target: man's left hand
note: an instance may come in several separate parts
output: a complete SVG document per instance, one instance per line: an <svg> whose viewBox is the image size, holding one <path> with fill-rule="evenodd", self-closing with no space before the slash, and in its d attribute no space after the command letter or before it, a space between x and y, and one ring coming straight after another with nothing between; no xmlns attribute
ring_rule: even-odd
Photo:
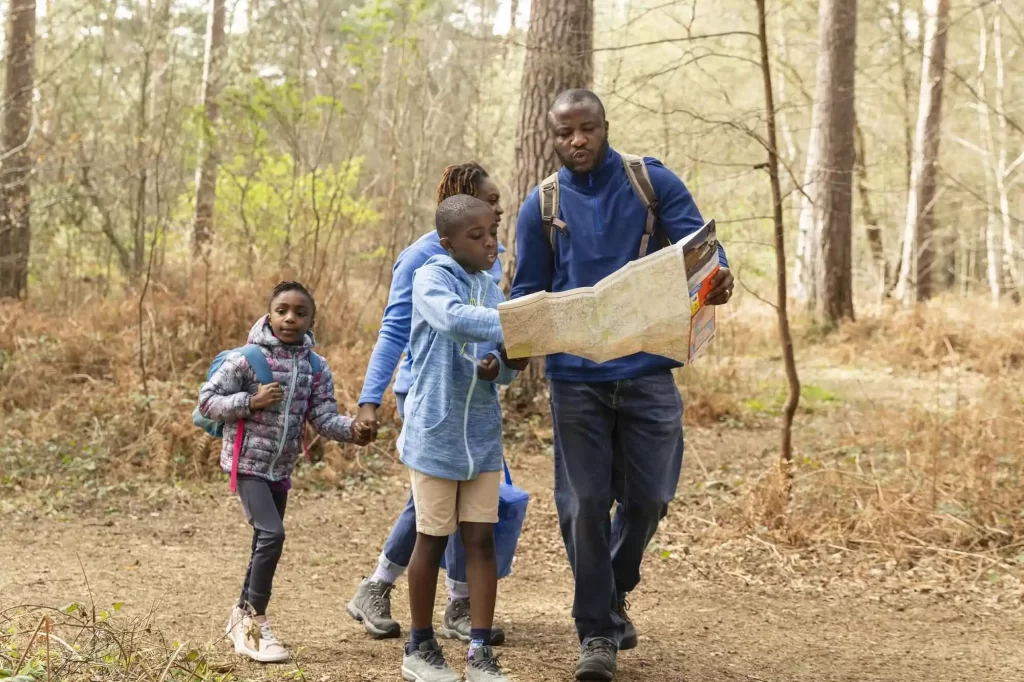
<svg viewBox="0 0 1024 682"><path fill-rule="evenodd" d="M734 278L729 269L721 266L712 280L712 287L706 298L706 304L715 306L727 304L731 299L734 287Z"/></svg>

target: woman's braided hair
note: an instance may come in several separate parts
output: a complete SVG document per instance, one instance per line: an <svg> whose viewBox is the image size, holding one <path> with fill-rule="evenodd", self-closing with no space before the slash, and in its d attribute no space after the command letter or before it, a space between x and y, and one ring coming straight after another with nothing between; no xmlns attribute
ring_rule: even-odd
<svg viewBox="0 0 1024 682"><path fill-rule="evenodd" d="M450 197L461 194L472 196L476 195L483 180L489 177L485 169L474 160L466 163L455 165L451 165L445 168L437 192L437 203L440 204L444 200Z"/></svg>

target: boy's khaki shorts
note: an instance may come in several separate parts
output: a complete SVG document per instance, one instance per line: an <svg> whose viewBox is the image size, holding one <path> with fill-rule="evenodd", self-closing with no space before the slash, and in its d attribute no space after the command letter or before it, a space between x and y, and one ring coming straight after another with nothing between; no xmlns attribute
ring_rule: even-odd
<svg viewBox="0 0 1024 682"><path fill-rule="evenodd" d="M416 525L418 533L440 537L448 536L456 531L459 523L498 523L499 488L501 477L501 472L483 472L473 481L460 481L437 478L410 469L412 489L416 513Z"/></svg>

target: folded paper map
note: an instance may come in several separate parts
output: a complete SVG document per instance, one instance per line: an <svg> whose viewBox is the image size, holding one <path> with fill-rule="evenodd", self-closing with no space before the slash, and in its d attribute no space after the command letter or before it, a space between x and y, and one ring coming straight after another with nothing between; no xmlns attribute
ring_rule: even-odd
<svg viewBox="0 0 1024 682"><path fill-rule="evenodd" d="M502 303L498 308L508 357L512 359L562 353L577 355L599 363L641 352L665 356L686 364L698 357L709 345L715 334L715 308L704 304L712 281L719 268L718 247L713 219L699 230L677 243L630 263L592 286L560 292L540 292Z"/></svg>

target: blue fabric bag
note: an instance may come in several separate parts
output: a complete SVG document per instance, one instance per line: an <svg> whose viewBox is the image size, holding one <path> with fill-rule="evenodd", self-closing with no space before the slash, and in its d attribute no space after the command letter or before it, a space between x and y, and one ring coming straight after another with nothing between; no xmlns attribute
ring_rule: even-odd
<svg viewBox="0 0 1024 682"><path fill-rule="evenodd" d="M513 484L507 464L503 459L504 479L499 488L499 497L498 522L494 525L495 548L498 579L504 578L511 574L515 555L525 517L529 499L529 494ZM442 557L441 568L446 570L446 559ZM461 540L461 530L459 536Z"/></svg>

